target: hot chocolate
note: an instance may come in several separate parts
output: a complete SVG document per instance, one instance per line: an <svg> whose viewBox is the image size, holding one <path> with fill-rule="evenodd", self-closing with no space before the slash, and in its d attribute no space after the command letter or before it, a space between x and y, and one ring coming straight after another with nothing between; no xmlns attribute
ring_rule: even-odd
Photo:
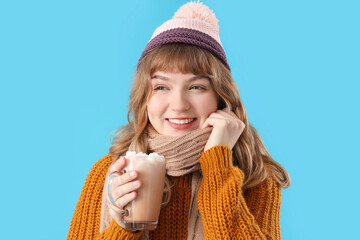
<svg viewBox="0 0 360 240"><path fill-rule="evenodd" d="M141 188L137 192L137 198L124 207L130 213L124 217L125 228L133 230L142 230L144 229L155 230L159 216L161 205L164 188L164 183L166 170L166 166L164 157L155 153L151 153L148 155L143 153L139 153L128 151L126 154L127 164L124 169L126 171L136 170L138 173L138 179L141 180L142 184Z"/></svg>

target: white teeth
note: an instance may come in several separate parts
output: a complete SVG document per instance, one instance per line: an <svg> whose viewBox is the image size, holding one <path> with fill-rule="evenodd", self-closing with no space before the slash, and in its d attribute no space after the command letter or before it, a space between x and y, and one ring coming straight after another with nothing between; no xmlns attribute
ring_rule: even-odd
<svg viewBox="0 0 360 240"><path fill-rule="evenodd" d="M189 123L195 120L193 119L180 119L182 120L176 119L169 119L168 118L169 122L181 125Z"/></svg>

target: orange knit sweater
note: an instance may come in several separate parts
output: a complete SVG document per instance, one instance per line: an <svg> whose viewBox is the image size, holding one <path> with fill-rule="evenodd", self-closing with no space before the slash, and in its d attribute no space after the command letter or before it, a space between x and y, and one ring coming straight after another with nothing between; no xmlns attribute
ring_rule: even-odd
<svg viewBox="0 0 360 240"><path fill-rule="evenodd" d="M204 239L280 239L280 226L279 221L281 190L280 185L275 182L271 184L270 178L259 185L243 192L241 188L244 177L243 172L232 164L232 150L225 146L216 146L204 152L201 157L200 161L203 177L198 191L197 200L203 223ZM112 220L110 226L100 234L99 231L102 191L107 171L112 161L112 155L108 154L96 162L88 175L73 215L67 239L112 239L138 239L143 232L131 233L125 230ZM173 184L171 199L169 204L161 210L158 226L154 231L150 232L150 239L187 239L188 214L191 194L191 174L179 177L169 177Z"/></svg>

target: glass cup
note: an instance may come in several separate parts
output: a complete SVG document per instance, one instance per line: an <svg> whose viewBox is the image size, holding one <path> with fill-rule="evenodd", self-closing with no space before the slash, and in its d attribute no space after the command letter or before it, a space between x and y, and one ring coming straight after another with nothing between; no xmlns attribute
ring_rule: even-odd
<svg viewBox="0 0 360 240"><path fill-rule="evenodd" d="M139 153L128 151L125 157L127 161L123 171L129 171L136 170L138 173L138 179L142 182L142 186L137 191L137 197L123 208L129 213L124 218L125 228L129 230L153 230L156 228L160 212L164 187L166 169L165 158L157 153L151 153L148 155L143 153Z"/></svg>

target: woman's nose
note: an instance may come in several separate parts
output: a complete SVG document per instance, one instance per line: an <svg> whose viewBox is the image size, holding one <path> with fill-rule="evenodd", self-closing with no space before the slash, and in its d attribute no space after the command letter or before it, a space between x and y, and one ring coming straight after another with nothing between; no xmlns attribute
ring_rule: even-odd
<svg viewBox="0 0 360 240"><path fill-rule="evenodd" d="M189 110L190 106L190 104L189 100L185 94L181 92L173 92L170 97L170 101L169 104L172 111L179 112Z"/></svg>

